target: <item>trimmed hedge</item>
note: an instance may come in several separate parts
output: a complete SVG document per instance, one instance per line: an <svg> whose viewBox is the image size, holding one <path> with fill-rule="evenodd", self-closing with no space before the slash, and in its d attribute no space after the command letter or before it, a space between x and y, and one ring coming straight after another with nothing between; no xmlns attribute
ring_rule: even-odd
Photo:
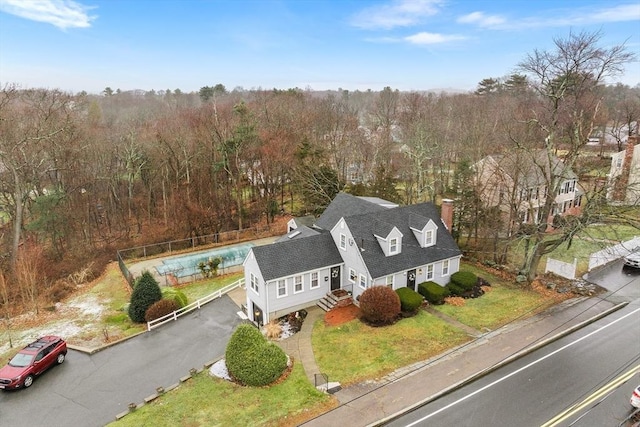
<svg viewBox="0 0 640 427"><path fill-rule="evenodd" d="M414 312L421 306L423 301L423 297L418 293L411 289L407 287L403 287L395 290L400 300L402 313L403 312L411 313Z"/></svg>
<svg viewBox="0 0 640 427"><path fill-rule="evenodd" d="M448 283L446 287L449 289L451 295L454 296L461 296L467 291L461 287L452 281L453 282Z"/></svg>
<svg viewBox="0 0 640 427"><path fill-rule="evenodd" d="M361 295L359 301L362 320L372 325L379 326L388 325L393 323L397 320L401 310L401 304L399 296L394 290L387 286L374 286L365 290Z"/></svg>
<svg viewBox="0 0 640 427"><path fill-rule="evenodd" d="M250 386L264 386L272 383L278 379L287 368L287 357L283 350L275 344L268 341L257 328L248 324L240 324L230 339L225 352L225 361L227 369L232 378L242 384Z"/></svg>
<svg viewBox="0 0 640 427"><path fill-rule="evenodd" d="M162 299L162 294L157 281L155 279L148 271L144 271L140 278L136 280L133 291L131 295L128 311L129 316L133 322L140 323L145 322L145 315L148 308L156 302Z"/></svg>
<svg viewBox="0 0 640 427"><path fill-rule="evenodd" d="M181 290L170 287L164 287L162 290L162 295L163 299L169 299L175 301L179 308L185 307L188 303L188 299L186 295Z"/></svg>
<svg viewBox="0 0 640 427"><path fill-rule="evenodd" d="M425 297L426 300L432 304L437 305L444 304L444 299L450 295L449 289L438 284L432 281L419 283L418 288L420 294Z"/></svg>
<svg viewBox="0 0 640 427"><path fill-rule="evenodd" d="M461 288L465 291L469 291L473 289L473 287L477 284L478 278L475 274L469 271L458 271L458 272L451 274L451 282Z"/></svg>

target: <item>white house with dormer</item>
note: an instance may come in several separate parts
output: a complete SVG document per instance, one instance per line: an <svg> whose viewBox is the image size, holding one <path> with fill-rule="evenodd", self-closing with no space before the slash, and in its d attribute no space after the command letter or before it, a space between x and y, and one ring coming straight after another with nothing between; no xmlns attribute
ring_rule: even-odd
<svg viewBox="0 0 640 427"><path fill-rule="evenodd" d="M452 207L447 200L444 211L450 217L444 222L437 207L430 203L402 206L380 199L359 197L340 192L312 226L296 226L295 221L288 225L290 231L271 245L252 247L243 264L247 289L247 310L249 318L260 325L287 314L314 305L328 293L340 289L350 293L357 304L359 296L368 288L374 286L388 286L394 289L406 286L416 290L419 283L432 281L444 286L449 282L450 275L459 270L462 254L450 233Z"/></svg>

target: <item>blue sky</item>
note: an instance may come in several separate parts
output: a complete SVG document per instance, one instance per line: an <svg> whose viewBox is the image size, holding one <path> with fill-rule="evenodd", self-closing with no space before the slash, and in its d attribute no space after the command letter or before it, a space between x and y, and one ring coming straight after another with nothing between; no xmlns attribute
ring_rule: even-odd
<svg viewBox="0 0 640 427"><path fill-rule="evenodd" d="M602 31L602 47L625 43L628 49L640 55L640 2L623 0L324 0L0 0L0 84L16 83L24 87L42 87L99 93L106 88L156 90L177 89L187 92L221 83L229 89L277 88L379 90L386 86L402 90L474 90L482 78L507 76L528 53L552 48L553 37L566 38L570 32ZM617 81L633 86L640 83L640 62L634 62Z"/></svg>

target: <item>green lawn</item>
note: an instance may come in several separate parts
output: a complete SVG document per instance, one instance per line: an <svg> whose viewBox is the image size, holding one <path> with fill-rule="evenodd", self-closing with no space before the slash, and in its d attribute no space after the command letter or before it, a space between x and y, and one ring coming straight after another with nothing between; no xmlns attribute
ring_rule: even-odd
<svg viewBox="0 0 640 427"><path fill-rule="evenodd" d="M471 339L464 332L422 310L417 316L403 319L391 326L374 328L366 325L358 320L354 320L339 326L328 326L321 320L314 325L312 340L316 361L322 372L327 374L330 381L337 381L344 385L348 385L367 379L378 378L396 369L434 356Z"/></svg>
<svg viewBox="0 0 640 427"><path fill-rule="evenodd" d="M293 426L313 415L323 413L338 404L333 397L316 390L306 377L300 362L294 362L294 368L286 380L273 386L257 388L240 386L222 379L211 377L207 371L198 374L190 380L180 385L178 389L170 391L149 404L145 405L116 422L108 424L113 427L130 426L149 426L160 427L187 426L191 427L206 426Z"/></svg>
<svg viewBox="0 0 640 427"><path fill-rule="evenodd" d="M190 303L206 296L207 296L216 291L243 278L244 274L240 272L196 281L179 287L180 290L186 294L189 303Z"/></svg>
<svg viewBox="0 0 640 427"><path fill-rule="evenodd" d="M461 307L446 304L433 307L441 312L458 321L479 331L494 330L516 319L527 317L540 312L556 303L557 299L547 297L527 288L509 283L472 265L463 263L460 270L470 271L475 274L488 280L491 285L491 290L479 298L465 300L465 304Z"/></svg>

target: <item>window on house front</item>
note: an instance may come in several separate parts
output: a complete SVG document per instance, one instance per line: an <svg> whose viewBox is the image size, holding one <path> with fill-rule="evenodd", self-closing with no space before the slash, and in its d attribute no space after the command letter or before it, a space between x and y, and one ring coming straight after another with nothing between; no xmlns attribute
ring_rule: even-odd
<svg viewBox="0 0 640 427"><path fill-rule="evenodd" d="M360 273L359 280L359 285L362 289L366 289L367 283L365 275L361 274Z"/></svg>
<svg viewBox="0 0 640 427"><path fill-rule="evenodd" d="M258 282L258 278L252 273L250 273L250 286L252 290L259 294Z"/></svg>
<svg viewBox="0 0 640 427"><path fill-rule="evenodd" d="M303 285L302 276L300 275L294 277L294 293L299 293L303 291Z"/></svg>
<svg viewBox="0 0 640 427"><path fill-rule="evenodd" d="M394 276L392 275L388 275L390 276L386 276L386 286L393 288L393 282Z"/></svg>
<svg viewBox="0 0 640 427"><path fill-rule="evenodd" d="M342 250L346 250L346 235L344 234L340 234L340 247Z"/></svg>
<svg viewBox="0 0 640 427"><path fill-rule="evenodd" d="M449 275L449 260L444 260L442 263L442 276L446 276Z"/></svg>
<svg viewBox="0 0 640 427"><path fill-rule="evenodd" d="M425 234L425 246L429 246L433 245L433 237L434 233L433 230L427 230Z"/></svg>
<svg viewBox="0 0 640 427"><path fill-rule="evenodd" d="M350 282L355 283L357 279L357 274L355 270L351 268L349 270L349 278Z"/></svg>
<svg viewBox="0 0 640 427"><path fill-rule="evenodd" d="M389 244L389 252L390 254L394 254L398 253L399 250L398 245L398 238L391 238Z"/></svg>
<svg viewBox="0 0 640 427"><path fill-rule="evenodd" d="M277 285L277 297L283 297L287 295L286 281L284 280L278 280Z"/></svg>
<svg viewBox="0 0 640 427"><path fill-rule="evenodd" d="M434 266L433 264L429 264L426 268L426 280L432 280L434 277Z"/></svg>
<svg viewBox="0 0 640 427"><path fill-rule="evenodd" d="M312 272L311 275L311 283L310 288L313 289L319 287L318 274L318 272Z"/></svg>

